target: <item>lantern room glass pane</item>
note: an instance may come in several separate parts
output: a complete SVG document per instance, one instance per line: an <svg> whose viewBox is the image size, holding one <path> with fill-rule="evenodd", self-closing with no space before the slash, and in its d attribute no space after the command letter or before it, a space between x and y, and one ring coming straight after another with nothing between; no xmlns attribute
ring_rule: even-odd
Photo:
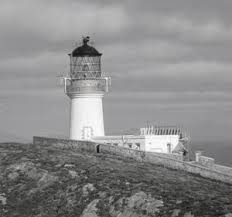
<svg viewBox="0 0 232 217"><path fill-rule="evenodd" d="M70 65L71 69L70 74L72 78L93 78L100 77L101 75L101 57L99 56L81 56L77 57L71 57L71 63Z"/></svg>

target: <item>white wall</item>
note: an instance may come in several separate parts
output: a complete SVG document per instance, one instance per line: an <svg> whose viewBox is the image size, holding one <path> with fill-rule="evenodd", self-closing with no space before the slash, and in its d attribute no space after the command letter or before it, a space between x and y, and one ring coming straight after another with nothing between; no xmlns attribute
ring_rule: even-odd
<svg viewBox="0 0 232 217"><path fill-rule="evenodd" d="M169 153L168 146L167 144L170 144L170 148L172 152L179 142L179 136L177 135L128 135L120 136L122 135L118 135L116 136L115 136L94 137L93 140L99 142L112 145L116 145L125 147L129 148L129 144L130 146L131 144L133 149L137 149L136 143L140 143L140 150L152 152Z"/></svg>
<svg viewBox="0 0 232 217"><path fill-rule="evenodd" d="M114 136L110 136L98 137L93 137L93 140L99 142L111 145L115 145L123 147L129 148L129 145L131 145L133 149L141 150L145 150L145 138L144 136L136 135L118 135ZM137 146L136 143L140 145L140 147Z"/></svg>
<svg viewBox="0 0 232 217"><path fill-rule="evenodd" d="M70 139L77 140L87 139L87 140L92 138L92 136L104 136L104 124L103 115L102 100L103 94L77 94L72 96L71 101L70 110L71 108L70 115Z"/></svg>
<svg viewBox="0 0 232 217"><path fill-rule="evenodd" d="M154 152L169 153L168 150L168 145L166 144L170 144L171 148L171 152L176 147L179 142L179 136L177 135L146 135L145 138L145 150L150 152Z"/></svg>

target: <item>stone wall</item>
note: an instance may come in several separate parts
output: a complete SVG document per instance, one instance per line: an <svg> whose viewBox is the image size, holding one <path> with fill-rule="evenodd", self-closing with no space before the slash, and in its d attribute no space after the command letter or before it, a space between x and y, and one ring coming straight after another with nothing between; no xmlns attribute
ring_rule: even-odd
<svg viewBox="0 0 232 217"><path fill-rule="evenodd" d="M201 152L196 152L196 159L195 163L198 165L209 168L218 172L232 176L232 167L222 166L224 165L215 164L215 159L213 158L201 155Z"/></svg>
<svg viewBox="0 0 232 217"><path fill-rule="evenodd" d="M94 152L96 151L96 143L88 141L80 141L64 139L49 138L43 137L33 137L33 143L34 145L47 146L58 148L65 150L80 150Z"/></svg>
<svg viewBox="0 0 232 217"><path fill-rule="evenodd" d="M217 164L215 164L214 167L215 170L219 171L232 176L232 168L230 167L225 166Z"/></svg>
<svg viewBox="0 0 232 217"><path fill-rule="evenodd" d="M100 147L101 152L104 153L113 153L118 154L122 156L132 158L136 160L143 161L145 160L145 157L148 153L152 155L153 156L170 159L182 160L183 159L182 155L174 154L158 153L150 152L146 152L138 150L116 146L107 145L105 144L101 144Z"/></svg>
<svg viewBox="0 0 232 217"><path fill-rule="evenodd" d="M148 152L140 151L127 148L120 147L97 143L86 141L79 141L58 139L39 137L33 137L33 144L40 146L51 146L56 148L77 151L83 151L98 152L108 154L117 155L122 157L129 158L133 159L137 161L150 163L167 167L168 168L186 171L193 174L197 174L203 177L213 179L232 184L232 168L226 167L219 165L215 165L213 160L206 157L200 155L199 162L187 162L182 160L182 156L178 155ZM202 164L198 163L203 162ZM203 158L200 160L201 157Z"/></svg>
<svg viewBox="0 0 232 217"><path fill-rule="evenodd" d="M199 156L198 163L201 165L209 168L213 168L215 163L215 162L214 158L212 158L204 156Z"/></svg>

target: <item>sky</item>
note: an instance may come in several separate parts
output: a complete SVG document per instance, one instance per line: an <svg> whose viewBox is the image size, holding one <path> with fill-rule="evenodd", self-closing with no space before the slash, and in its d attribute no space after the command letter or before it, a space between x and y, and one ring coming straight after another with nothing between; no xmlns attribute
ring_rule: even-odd
<svg viewBox="0 0 232 217"><path fill-rule="evenodd" d="M102 53L102 68L105 73L113 78L111 90L104 98L104 109L105 129L107 134L123 133L129 129L144 127L147 123L157 125L179 125L188 131L193 141L198 143L211 141L215 141L232 145L232 25L232 0L132 0L124 1L96 0L92 1L64 0L0 0L0 24L1 28L0 41L0 141L14 141L23 142L32 141L33 135L56 137L68 137L69 129L69 99L64 93L58 77L69 72L69 61L68 54L79 44L83 36L90 36L97 50Z"/></svg>

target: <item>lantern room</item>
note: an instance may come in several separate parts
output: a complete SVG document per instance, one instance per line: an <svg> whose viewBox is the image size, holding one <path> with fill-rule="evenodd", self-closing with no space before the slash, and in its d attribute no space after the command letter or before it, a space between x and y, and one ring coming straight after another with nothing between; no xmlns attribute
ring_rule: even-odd
<svg viewBox="0 0 232 217"><path fill-rule="evenodd" d="M70 77L73 79L92 79L101 77L101 56L102 54L97 51L94 47L87 45L90 39L87 35L87 37L83 37L82 46L78 47L77 48L73 50L71 54L69 54L70 58Z"/></svg>

